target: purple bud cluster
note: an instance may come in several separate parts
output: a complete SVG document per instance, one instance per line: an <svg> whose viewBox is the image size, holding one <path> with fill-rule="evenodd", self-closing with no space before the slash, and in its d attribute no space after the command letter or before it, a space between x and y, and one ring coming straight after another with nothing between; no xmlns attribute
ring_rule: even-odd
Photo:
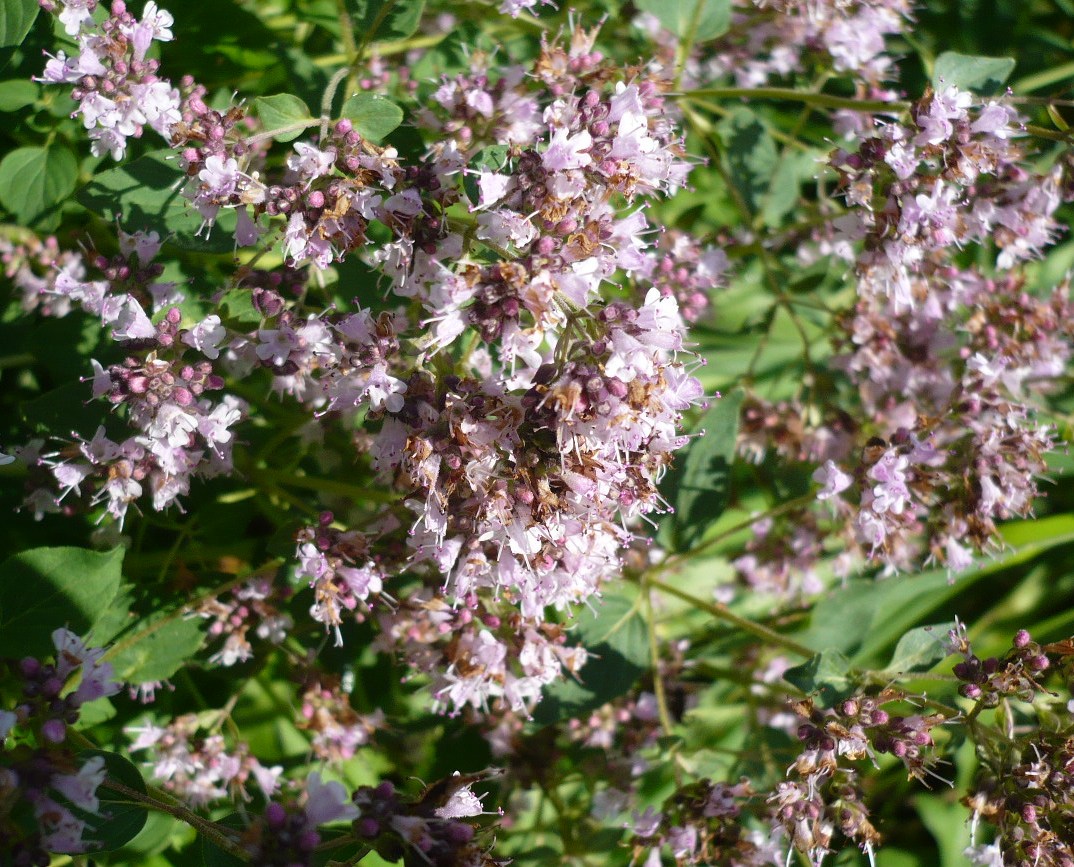
<svg viewBox="0 0 1074 867"><path fill-rule="evenodd" d="M1046 691L1040 682L1052 664L1040 644L1032 640L1028 632L1022 629L1016 635L1011 649L1002 657L980 658L973 652L963 624L959 623L948 634L948 650L964 658L951 669L960 682L959 694L978 703L983 708L996 707L1003 698L1012 698L1030 703L1037 694Z"/></svg>
<svg viewBox="0 0 1074 867"><path fill-rule="evenodd" d="M120 686L112 680L112 666L102 660L104 649L90 648L69 630L60 628L51 635L56 651L53 663L33 657L0 662L14 684L17 695L13 709L0 709L0 852L5 853L5 862L24 867L49 864L49 853L80 853L90 848L93 842L85 839L86 823L68 807L72 806L95 815L100 809L96 792L106 775L103 757L95 756L81 762L68 743L68 727L78 721L83 704L118 693ZM24 826L21 815L28 804L36 825L32 830Z"/></svg>
<svg viewBox="0 0 1074 867"><path fill-rule="evenodd" d="M272 867L312 867L321 836L317 829L321 825L339 820L351 820L357 815L357 810L347 801L347 790L338 782L324 782L319 773L313 773L306 781L304 802L286 803L270 800L262 814L254 818L237 842L248 854L252 863L268 865Z"/></svg>
<svg viewBox="0 0 1074 867"><path fill-rule="evenodd" d="M355 835L389 862L415 856L433 867L497 867L505 862L494 859L477 838L478 827L463 820L487 814L480 800L471 790L471 786L484 775L464 776L457 774L429 786L417 801L404 799L389 781L375 787L362 786L352 796L358 815L352 824Z"/></svg>

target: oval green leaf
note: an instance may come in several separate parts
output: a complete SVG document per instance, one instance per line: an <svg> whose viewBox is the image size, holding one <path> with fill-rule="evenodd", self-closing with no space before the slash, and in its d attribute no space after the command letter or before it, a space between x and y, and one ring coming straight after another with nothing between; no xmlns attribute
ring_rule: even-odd
<svg viewBox="0 0 1074 867"><path fill-rule="evenodd" d="M0 48L8 48L18 46L25 38L29 32L40 10L40 4L35 0L4 0L0 5Z"/></svg>
<svg viewBox="0 0 1074 867"><path fill-rule="evenodd" d="M400 107L387 98L377 94L359 93L349 98L343 106L341 116L351 121L356 131L365 138L375 141L381 140L399 126L403 118L403 112Z"/></svg>
<svg viewBox="0 0 1074 867"><path fill-rule="evenodd" d="M998 93L1003 87L1015 66L1016 62L1013 58L964 55L956 52L949 51L941 53L935 62L932 80L933 86L938 90L945 86L954 86L962 90L968 90L986 95Z"/></svg>
<svg viewBox="0 0 1074 867"><path fill-rule="evenodd" d="M87 824L82 838L92 843L91 851L112 851L121 847L136 837L146 823L147 813L144 807L132 801L131 796L119 787L125 788L144 796L147 792L146 785L138 769L128 760L117 754L99 750L88 750L78 753L83 762L97 756L104 760L107 776L105 781L96 792L101 806L95 815L73 807L75 814Z"/></svg>
<svg viewBox="0 0 1074 867"><path fill-rule="evenodd" d="M72 547L35 548L13 556L0 564L0 657L47 656L54 651L50 633L64 626L79 635L85 634L108 610L119 589L124 549L118 548L103 553Z"/></svg>
<svg viewBox="0 0 1074 867"><path fill-rule="evenodd" d="M312 121L311 113L305 102L296 96L289 94L278 94L253 100L253 106L267 132L277 130L282 131L273 136L275 140L285 142L297 139Z"/></svg>
<svg viewBox="0 0 1074 867"><path fill-rule="evenodd" d="M554 683L545 689L543 699L534 712L534 722L541 726L586 714L627 693L650 664L648 633L646 624L630 598L608 593L596 613L584 608L577 614L577 624L570 634L590 654L577 679L565 679Z"/></svg>
<svg viewBox="0 0 1074 867"><path fill-rule="evenodd" d="M635 5L641 10L653 14L660 22L663 27L680 38L691 38L696 43L716 38L727 31L731 22L731 0L636 0Z"/></svg>
<svg viewBox="0 0 1074 867"><path fill-rule="evenodd" d="M20 223L28 225L59 208L75 189L78 176L78 165L74 153L66 146L57 145L49 147L25 147L10 152L0 163L0 202L13 214Z"/></svg>

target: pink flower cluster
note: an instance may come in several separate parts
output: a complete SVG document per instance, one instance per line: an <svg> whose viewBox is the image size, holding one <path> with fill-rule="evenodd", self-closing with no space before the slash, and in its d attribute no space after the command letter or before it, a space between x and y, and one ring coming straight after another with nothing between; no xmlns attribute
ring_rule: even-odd
<svg viewBox="0 0 1074 867"><path fill-rule="evenodd" d="M250 799L245 786L252 778L266 797L270 797L279 789L282 766L265 767L251 754L246 744L238 743L230 751L223 736L213 730L203 731L206 722L195 713L177 717L162 727L149 722L128 730L137 735L129 747L131 752L149 751L149 762L152 775L165 789L190 804L201 807L230 798Z"/></svg>
<svg viewBox="0 0 1074 867"><path fill-rule="evenodd" d="M729 77L741 88L762 87L799 74L808 74L818 65L852 77L866 89L866 98L883 98L892 95L882 88L885 80L894 76L894 62L885 40L904 31L913 6L909 0L733 0L730 30L722 36L696 46L687 62L683 81L694 87L703 87L716 80ZM658 18L645 12L635 22L673 59L679 38L661 28Z"/></svg>
<svg viewBox="0 0 1074 867"><path fill-rule="evenodd" d="M68 34L78 42L78 54L68 57L62 51L48 62L40 81L53 84L66 83L75 85L71 95L79 103L74 115L80 118L91 140L93 153L99 156L108 153L116 160L122 159L126 151L128 138L139 138L147 126L168 140L180 118L180 93L167 81L156 76L159 62L146 56L153 41L171 41L173 17L150 0L146 5L140 21L130 14L122 0L113 0L110 17L98 26L91 17L98 1L58 2L47 0L41 4L48 11L56 11Z"/></svg>

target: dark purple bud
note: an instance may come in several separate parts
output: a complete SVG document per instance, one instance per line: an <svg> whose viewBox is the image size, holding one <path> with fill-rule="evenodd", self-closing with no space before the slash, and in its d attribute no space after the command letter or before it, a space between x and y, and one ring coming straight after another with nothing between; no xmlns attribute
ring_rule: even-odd
<svg viewBox="0 0 1074 867"><path fill-rule="evenodd" d="M474 836L474 830L470 825L459 822L453 822L446 827L446 836L449 841L455 844L464 844L469 842Z"/></svg>
<svg viewBox="0 0 1074 867"><path fill-rule="evenodd" d="M41 695L46 698L52 698L58 696L63 686L63 681L59 678L54 676L47 679L41 686Z"/></svg>
<svg viewBox="0 0 1074 867"><path fill-rule="evenodd" d="M267 806L264 814L266 823L272 828L282 828L287 818L286 811L282 805L274 801L270 801Z"/></svg>
<svg viewBox="0 0 1074 867"><path fill-rule="evenodd" d="M376 819L369 817L363 817L355 823L355 831L359 836L367 838L374 838L378 836L380 832L380 824Z"/></svg>
<svg viewBox="0 0 1074 867"><path fill-rule="evenodd" d="M46 740L58 744L63 742L66 737L66 725L62 719L49 719L42 726L42 734Z"/></svg>

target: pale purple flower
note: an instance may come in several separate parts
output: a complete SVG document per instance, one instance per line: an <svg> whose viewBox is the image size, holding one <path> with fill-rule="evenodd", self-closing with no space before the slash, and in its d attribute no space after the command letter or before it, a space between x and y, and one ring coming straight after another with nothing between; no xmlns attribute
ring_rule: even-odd
<svg viewBox="0 0 1074 867"><path fill-rule="evenodd" d="M117 340L132 340L152 338L156 336L156 329L136 299L130 295L110 296L105 299L101 309L102 322L106 325L112 325L112 339Z"/></svg>
<svg viewBox="0 0 1074 867"><path fill-rule="evenodd" d="M817 500L824 500L837 496L853 484L853 478L848 474L842 471L832 460L828 460L823 466L814 471L812 479L823 487L817 494Z"/></svg>
<svg viewBox="0 0 1074 867"><path fill-rule="evenodd" d="M51 780L51 786L78 807L90 813L96 813L99 808L99 800L96 795L96 791L105 778L107 774L103 757L93 756L87 760L75 774L54 775Z"/></svg>
<svg viewBox="0 0 1074 867"><path fill-rule="evenodd" d="M295 142L294 149L297 154L287 158L287 166L298 174L302 180L309 184L315 179L325 175L331 170L336 158L336 150L331 148L323 151L310 144L303 142Z"/></svg>
<svg viewBox="0 0 1074 867"><path fill-rule="evenodd" d="M582 168L591 164L592 158L587 151L594 144L589 131L583 130L571 136L568 129L561 127L554 131L547 148L542 156L542 163L545 169L552 171L558 171Z"/></svg>
<svg viewBox="0 0 1074 867"><path fill-rule="evenodd" d="M181 336L182 341L200 352L208 358L214 360L218 358L220 353L219 347L227 337L227 330L222 326L220 317L211 313Z"/></svg>
<svg viewBox="0 0 1074 867"><path fill-rule="evenodd" d="M333 781L327 783L323 782L320 774L316 772L307 777L306 788L308 798L305 808L305 813L310 824L315 827L338 819L353 820L359 816L359 811L350 800L347 791L342 784Z"/></svg>
<svg viewBox="0 0 1074 867"><path fill-rule="evenodd" d="M58 16L68 36L75 37L79 35L83 25L88 21L92 22L92 14L97 5L97 0L62 0L62 7Z"/></svg>

